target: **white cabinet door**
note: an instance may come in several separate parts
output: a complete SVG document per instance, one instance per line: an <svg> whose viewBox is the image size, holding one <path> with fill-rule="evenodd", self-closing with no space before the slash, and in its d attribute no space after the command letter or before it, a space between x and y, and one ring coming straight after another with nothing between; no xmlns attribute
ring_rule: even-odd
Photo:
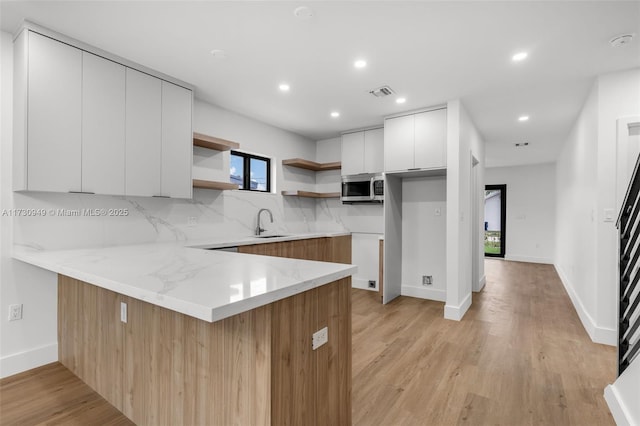
<svg viewBox="0 0 640 426"><path fill-rule="evenodd" d="M341 160L342 158L341 173L343 175L348 175L364 173L364 145L365 141L364 132L356 132L342 135L342 153Z"/></svg>
<svg viewBox="0 0 640 426"><path fill-rule="evenodd" d="M162 106L161 97L162 93L161 80L143 73L127 68L126 73L126 157L125 194L129 196L161 196L161 130Z"/></svg>
<svg viewBox="0 0 640 426"><path fill-rule="evenodd" d="M193 136L192 129L192 91L165 81L162 81L162 154L161 187L162 195L174 198L192 198L192 182L191 177Z"/></svg>
<svg viewBox="0 0 640 426"><path fill-rule="evenodd" d="M385 171L394 171L405 170L414 168L414 115L408 115L406 116L398 117L385 120L384 131L384 167Z"/></svg>
<svg viewBox="0 0 640 426"><path fill-rule="evenodd" d="M384 169L384 131L381 127L380 129L365 130L364 135L364 172L369 173L381 173Z"/></svg>
<svg viewBox="0 0 640 426"><path fill-rule="evenodd" d="M89 53L83 51L82 103L82 191L103 194L121 195L125 193L125 85L126 75L124 66Z"/></svg>
<svg viewBox="0 0 640 426"><path fill-rule="evenodd" d="M441 168L446 167L446 132L447 122L446 109L441 109L415 114L415 160L414 167L419 168Z"/></svg>
<svg viewBox="0 0 640 426"><path fill-rule="evenodd" d="M29 31L28 61L28 80L27 169L27 189L34 191L49 191L58 192L81 191L81 125L82 52L78 49Z"/></svg>

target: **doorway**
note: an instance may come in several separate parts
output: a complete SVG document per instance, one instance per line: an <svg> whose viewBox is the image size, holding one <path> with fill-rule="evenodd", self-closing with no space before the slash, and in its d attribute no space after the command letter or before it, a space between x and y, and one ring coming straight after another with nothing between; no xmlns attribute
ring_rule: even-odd
<svg viewBox="0 0 640 426"><path fill-rule="evenodd" d="M504 258L505 254L506 238L506 185L485 185L485 194L484 207L485 211L484 234L484 248L485 256L490 257L497 257Z"/></svg>

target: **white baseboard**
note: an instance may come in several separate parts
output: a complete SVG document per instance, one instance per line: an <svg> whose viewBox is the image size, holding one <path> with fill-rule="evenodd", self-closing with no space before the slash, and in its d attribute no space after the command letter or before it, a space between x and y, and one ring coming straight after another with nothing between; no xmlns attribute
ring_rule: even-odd
<svg viewBox="0 0 640 426"><path fill-rule="evenodd" d="M446 291L441 289L436 289L425 287L420 287L405 285L401 285L401 295L437 301L446 302Z"/></svg>
<svg viewBox="0 0 640 426"><path fill-rule="evenodd" d="M6 377L35 368L58 360L58 346L57 342L55 343L39 347L26 351L9 355L1 358L0 361L0 378Z"/></svg>
<svg viewBox="0 0 640 426"><path fill-rule="evenodd" d="M510 261L545 264L554 264L554 260L549 258L543 258L527 256L515 255L505 255L505 260Z"/></svg>
<svg viewBox="0 0 640 426"><path fill-rule="evenodd" d="M486 275L484 275L479 279L478 283L473 283L475 284L473 290L474 292L478 292L482 291L482 290L486 284Z"/></svg>
<svg viewBox="0 0 640 426"><path fill-rule="evenodd" d="M352 276L352 288L362 289L367 290L374 291L378 291L377 285L378 285L376 281L376 288L372 288L368 287L368 280L363 279L361 278L357 278Z"/></svg>
<svg viewBox="0 0 640 426"><path fill-rule="evenodd" d="M560 266L556 264L554 266L564 287L568 294L581 321L584 328L593 342L613 346L617 346L617 330L604 327L599 327L589 313L588 313L570 281Z"/></svg>
<svg viewBox="0 0 640 426"><path fill-rule="evenodd" d="M470 292L462 302L459 306L456 306L447 304L445 305L444 318L452 320L459 321L463 318L464 315L471 305L472 297Z"/></svg>
<svg viewBox="0 0 640 426"><path fill-rule="evenodd" d="M613 385L608 385L604 391L604 397L606 401L610 411L615 421L617 426L630 426L634 424L631 420L630 415L619 395L617 391Z"/></svg>

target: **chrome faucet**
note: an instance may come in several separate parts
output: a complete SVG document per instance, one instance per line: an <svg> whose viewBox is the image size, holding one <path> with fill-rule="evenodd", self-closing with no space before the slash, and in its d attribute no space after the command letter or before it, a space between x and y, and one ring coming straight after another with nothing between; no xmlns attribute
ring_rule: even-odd
<svg viewBox="0 0 640 426"><path fill-rule="evenodd" d="M265 208L263 208L259 210L257 217L257 221L256 232L255 230L257 236L261 235L261 231L262 232L266 230L261 227L261 214L264 210L265 211L269 213L271 223L273 223L273 217L272 213L269 209Z"/></svg>

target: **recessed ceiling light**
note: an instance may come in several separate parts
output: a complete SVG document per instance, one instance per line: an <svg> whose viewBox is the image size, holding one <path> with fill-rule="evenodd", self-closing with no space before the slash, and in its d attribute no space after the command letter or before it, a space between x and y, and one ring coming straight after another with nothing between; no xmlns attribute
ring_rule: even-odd
<svg viewBox="0 0 640 426"><path fill-rule="evenodd" d="M219 49L214 49L210 51L210 52L214 58L219 59L226 59L228 56L226 51Z"/></svg>
<svg viewBox="0 0 640 426"><path fill-rule="evenodd" d="M331 117L336 118L340 116L340 113L336 111L334 111L330 113Z"/></svg>
<svg viewBox="0 0 640 426"><path fill-rule="evenodd" d="M295 9L293 13L295 17L302 20L306 20L311 18L315 15L314 14L313 10L309 7L305 6L300 6Z"/></svg>
<svg viewBox="0 0 640 426"><path fill-rule="evenodd" d="M528 53L526 52L519 52L512 56L512 60L515 62L518 62L523 60L527 58L528 57Z"/></svg>
<svg viewBox="0 0 640 426"><path fill-rule="evenodd" d="M281 83L279 86L279 89L284 92L288 92L290 90L290 86L289 85L285 83Z"/></svg>
<svg viewBox="0 0 640 426"><path fill-rule="evenodd" d="M356 60L354 63L354 67L357 68L365 68L367 64L368 63L364 60L363 60L359 59L361 60Z"/></svg>
<svg viewBox="0 0 640 426"><path fill-rule="evenodd" d="M529 116L527 115L523 115L518 118L518 121L523 122L527 121L529 120Z"/></svg>
<svg viewBox="0 0 640 426"><path fill-rule="evenodd" d="M396 99L396 103L401 104L405 103L406 101L406 99L402 97Z"/></svg>

